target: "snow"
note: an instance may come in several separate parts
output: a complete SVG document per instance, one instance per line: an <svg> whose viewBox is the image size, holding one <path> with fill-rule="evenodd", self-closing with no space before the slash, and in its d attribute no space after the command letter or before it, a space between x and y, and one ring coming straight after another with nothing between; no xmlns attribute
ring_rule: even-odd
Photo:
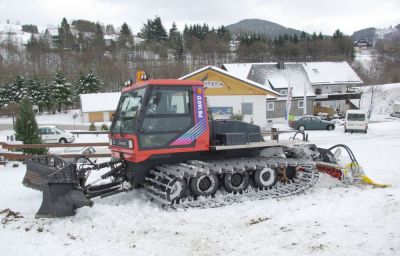
<svg viewBox="0 0 400 256"><path fill-rule="evenodd" d="M279 89L286 89L290 85L292 88L292 97L304 97L304 88L306 88L308 98L315 96L314 92L308 79L303 64L299 63L285 63L285 69L279 69L276 63L259 63L257 64L253 64L249 75L249 79L256 81L266 86L272 86L275 90L279 92ZM280 98L282 99L286 99L286 95Z"/></svg>
<svg viewBox="0 0 400 256"><path fill-rule="evenodd" d="M305 62L304 65L306 71L308 75L309 80L313 85L322 84L335 84L346 83L344 84L357 83L362 84L362 80L360 78L350 66L347 62Z"/></svg>
<svg viewBox="0 0 400 256"><path fill-rule="evenodd" d="M5 22L0 22L0 43L1 43L5 41L9 38L13 41L17 43L18 45L22 45L27 44L31 37L31 33L26 32L22 31L22 25L17 25L12 23L8 24Z"/></svg>
<svg viewBox="0 0 400 256"><path fill-rule="evenodd" d="M20 212L23 218L3 224L0 228L0 255L25 255L29 253L35 255L208 255L383 255L400 255L400 175L398 175L398 163L400 151L400 121L391 122L371 123L367 134L345 134L341 126L333 131L309 131L309 139L320 146L328 147L338 143L344 143L351 147L367 174L378 182L389 183L394 186L383 189L376 189L366 186L344 185L326 175L307 193L287 198L251 201L213 209L166 210L151 202L141 190L134 191L95 201L94 208L82 207L74 217L55 219L35 219L34 215L41 201L41 193L23 187L21 183L26 167L21 164L15 169L9 165L0 168L0 210L7 208ZM282 138L288 138L291 134L282 134Z"/></svg>
<svg viewBox="0 0 400 256"><path fill-rule="evenodd" d="M227 63L223 64L223 66L229 73L234 74L235 74L235 76L245 79L247 79L251 68L253 64L254 63L230 63L228 64Z"/></svg>
<svg viewBox="0 0 400 256"><path fill-rule="evenodd" d="M393 112L393 108L395 103L400 99L400 83L394 83L392 84L386 84L380 85L366 86L362 87L363 92L360 105L361 109L368 110L370 106L371 102L372 92L373 87L374 91L372 106L372 120L383 120L389 118L389 114Z"/></svg>
<svg viewBox="0 0 400 256"><path fill-rule="evenodd" d="M117 107L121 93L119 92L112 92L110 93L100 93L84 94L80 94L81 103L82 109L81 107L83 113L90 112L115 111Z"/></svg>

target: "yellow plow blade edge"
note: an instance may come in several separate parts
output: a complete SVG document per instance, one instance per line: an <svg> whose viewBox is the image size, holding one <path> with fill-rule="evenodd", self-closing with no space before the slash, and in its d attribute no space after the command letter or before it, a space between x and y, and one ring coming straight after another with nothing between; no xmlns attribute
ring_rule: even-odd
<svg viewBox="0 0 400 256"><path fill-rule="evenodd" d="M382 184L374 182L373 180L366 175L365 174L361 166L360 166L356 163L353 162L346 165L344 169L344 175L347 176L348 176L350 172L351 176L356 177L358 176L363 183L371 185L378 188L385 188L391 186L388 184Z"/></svg>
<svg viewBox="0 0 400 256"><path fill-rule="evenodd" d="M375 187L381 188L385 188L391 186L388 184L382 184L374 182L374 181L367 176L366 175L362 175L361 178L362 178L362 182L363 182L367 184L373 185Z"/></svg>

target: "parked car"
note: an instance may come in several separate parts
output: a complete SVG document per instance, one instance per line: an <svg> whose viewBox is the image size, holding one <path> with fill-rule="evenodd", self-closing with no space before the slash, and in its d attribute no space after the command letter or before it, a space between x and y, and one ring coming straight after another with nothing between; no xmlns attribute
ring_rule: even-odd
<svg viewBox="0 0 400 256"><path fill-rule="evenodd" d="M96 152L96 151L93 147L89 146L87 147L76 147L66 148L63 153L59 154L62 156L63 155L73 154L80 155L88 155L95 154ZM84 158L79 158L77 162L77 163L81 164L85 164L90 163ZM97 158L95 158L87 156L93 163L96 163L97 162ZM68 158L62 157L66 160L69 160L73 162L74 158Z"/></svg>
<svg viewBox="0 0 400 256"><path fill-rule="evenodd" d="M322 120L318 117L310 116L304 116L306 117L302 117L298 120L289 122L289 126L293 128L301 131L308 130L331 130L335 129L335 124L332 122L324 120Z"/></svg>
<svg viewBox="0 0 400 256"><path fill-rule="evenodd" d="M392 117L399 117L400 119L400 111L397 111L392 113L389 115Z"/></svg>
<svg viewBox="0 0 400 256"><path fill-rule="evenodd" d="M346 132L362 132L367 133L368 127L368 123L367 112L362 110L348 110L346 113L345 123L344 130Z"/></svg>
<svg viewBox="0 0 400 256"><path fill-rule="evenodd" d="M46 143L71 143L75 141L75 138L73 134L69 132L67 132L62 129L55 126L39 126L38 128L39 134L41 137L43 142Z"/></svg>

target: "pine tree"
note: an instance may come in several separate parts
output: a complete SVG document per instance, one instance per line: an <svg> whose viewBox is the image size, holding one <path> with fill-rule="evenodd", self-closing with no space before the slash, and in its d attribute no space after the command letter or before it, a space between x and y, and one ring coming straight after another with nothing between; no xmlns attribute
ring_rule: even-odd
<svg viewBox="0 0 400 256"><path fill-rule="evenodd" d="M100 91L103 84L101 80L91 71L88 71L90 72L86 75L82 73L81 72L80 78L77 84L77 95L82 94L94 93L98 93Z"/></svg>
<svg viewBox="0 0 400 256"><path fill-rule="evenodd" d="M67 82L62 72L58 71L57 71L54 77L51 85L52 89L52 98L55 103L57 107L58 112L61 112L63 106L65 107L70 105L72 104L71 95L71 84Z"/></svg>
<svg viewBox="0 0 400 256"><path fill-rule="evenodd" d="M67 21L66 18L63 18L60 26L58 29L58 47L61 49L70 49L73 47L74 43L74 38L71 32L70 26Z"/></svg>
<svg viewBox="0 0 400 256"><path fill-rule="evenodd" d="M315 31L312 35L312 36L311 40L314 41L318 40L317 39L317 35Z"/></svg>
<svg viewBox="0 0 400 256"><path fill-rule="evenodd" d="M123 48L130 49L133 47L133 36L131 30L127 24L125 23L123 23L117 40L117 44L119 48Z"/></svg>
<svg viewBox="0 0 400 256"><path fill-rule="evenodd" d="M143 26L141 30L141 34L148 40L154 40L158 42L165 41L169 38L168 37L165 29L163 25L162 24L161 18L157 16L154 20L149 19L148 18L147 23L143 24Z"/></svg>
<svg viewBox="0 0 400 256"><path fill-rule="evenodd" d="M103 55L105 50L105 44L103 31L101 26L97 21L96 26L95 34L93 42L93 47L98 54Z"/></svg>
<svg viewBox="0 0 400 256"><path fill-rule="evenodd" d="M19 108L19 114L16 121L15 131L16 133L16 139L21 141L25 144L41 144L42 142L40 137L38 133L38 128L34 113L32 110L32 106L28 100L26 99L21 101ZM45 154L47 151L43 148L38 148L36 149L23 149L24 153L33 154Z"/></svg>
<svg viewBox="0 0 400 256"><path fill-rule="evenodd" d="M336 39L344 37L343 36L343 34L338 28L333 35L333 39Z"/></svg>
<svg viewBox="0 0 400 256"><path fill-rule="evenodd" d="M184 58L185 57L183 45L183 41L182 36L178 30L176 25L174 21L169 32L169 46L173 51L174 59L177 60L182 61Z"/></svg>

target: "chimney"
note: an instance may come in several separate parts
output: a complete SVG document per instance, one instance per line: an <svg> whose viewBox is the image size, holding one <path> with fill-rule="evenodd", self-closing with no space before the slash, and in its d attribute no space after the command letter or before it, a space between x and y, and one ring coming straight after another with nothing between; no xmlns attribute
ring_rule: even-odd
<svg viewBox="0 0 400 256"><path fill-rule="evenodd" d="M285 65L283 60L281 60L277 62L277 68L281 70L285 69Z"/></svg>

